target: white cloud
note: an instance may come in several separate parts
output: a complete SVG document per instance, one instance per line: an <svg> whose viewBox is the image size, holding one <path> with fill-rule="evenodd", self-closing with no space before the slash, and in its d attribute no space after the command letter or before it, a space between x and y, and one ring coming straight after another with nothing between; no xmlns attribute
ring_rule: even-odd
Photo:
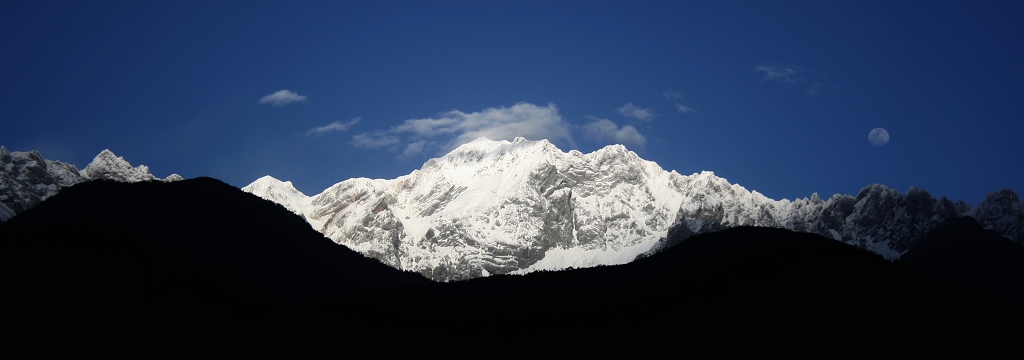
<svg viewBox="0 0 1024 360"><path fill-rule="evenodd" d="M554 104L542 107L527 103L520 103L510 107L490 108L478 112L466 113L458 110L454 110L441 114L441 118L410 119L391 129L392 133L408 135L416 139L438 138L443 145L443 152L481 137L486 137L492 140L512 140L516 137L522 137L532 140L548 139L553 142L571 143L572 139L568 124L562 120Z"/></svg>
<svg viewBox="0 0 1024 360"><path fill-rule="evenodd" d="M692 113L697 111L685 105L677 103L673 103L678 112L683 113Z"/></svg>
<svg viewBox="0 0 1024 360"><path fill-rule="evenodd" d="M339 120L331 123L327 125L315 128L307 132L307 135L321 135L325 133L337 131L345 131L359 122L361 118L357 117L345 122Z"/></svg>
<svg viewBox="0 0 1024 360"><path fill-rule="evenodd" d="M459 132L461 120L457 115L435 119L431 118L423 119L410 119L393 128L393 131L403 133L411 133L417 136L424 137L432 137L451 134ZM456 111L452 111L447 114L461 113Z"/></svg>
<svg viewBox="0 0 1024 360"><path fill-rule="evenodd" d="M590 118L594 121L582 126L583 133L589 139L600 142L607 142L625 145L628 148L643 148L646 144L647 139L641 134L633 126L627 125L620 127L613 122L607 119Z"/></svg>
<svg viewBox="0 0 1024 360"><path fill-rule="evenodd" d="M787 66L761 65L754 68L754 70L764 72L765 76L763 80L775 80L785 82L794 82L798 81L796 77L799 68Z"/></svg>
<svg viewBox="0 0 1024 360"><path fill-rule="evenodd" d="M667 91L663 93L664 97L669 100L677 100L682 99L682 94L678 92L674 91Z"/></svg>
<svg viewBox="0 0 1024 360"><path fill-rule="evenodd" d="M269 104L273 106L282 106L297 102L305 102L308 96L300 95L289 90L280 90L272 94L264 96L260 99L259 104Z"/></svg>
<svg viewBox="0 0 1024 360"><path fill-rule="evenodd" d="M633 103L627 103L622 107L616 110L623 116L629 118L633 118L641 120L651 120L654 116L652 112L651 112L649 108L641 108L632 104Z"/></svg>
<svg viewBox="0 0 1024 360"><path fill-rule="evenodd" d="M362 133L353 136L351 144L355 147L376 149L377 148L382 148L395 145L401 142L401 139L396 136L379 131L372 134Z"/></svg>

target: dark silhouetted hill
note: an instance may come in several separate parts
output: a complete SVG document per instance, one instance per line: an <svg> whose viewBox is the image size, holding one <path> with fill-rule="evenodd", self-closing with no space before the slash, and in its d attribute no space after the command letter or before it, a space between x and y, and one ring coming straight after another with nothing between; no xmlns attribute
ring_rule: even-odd
<svg viewBox="0 0 1024 360"><path fill-rule="evenodd" d="M871 337L888 338L930 334L944 338L998 331L996 325L1011 325L1024 319L1024 307L973 290L946 284L869 252L816 235L769 228L741 227L695 236L659 254L624 265L535 273L522 276L497 276L450 283L419 289L412 296L367 300L366 308L388 308L390 319L406 328L439 331L482 329L481 333L573 338L589 336L664 339L695 332L738 339L753 336L774 338L783 334L834 338L867 331ZM293 319L344 319L348 316L343 307L324 304L288 315Z"/></svg>
<svg viewBox="0 0 1024 360"><path fill-rule="evenodd" d="M94 181L73 186L0 226L0 254L8 304L17 304L16 316L27 319L58 319L71 322L97 319L135 322L194 321L226 322L257 317L292 306L370 292L381 292L429 283L418 274L397 271L336 244L312 229L304 220L276 204L251 195L215 179L201 178L172 183L154 182L127 183Z"/></svg>
<svg viewBox="0 0 1024 360"><path fill-rule="evenodd" d="M1024 248L993 231L983 229L973 217L963 217L944 224L933 230L898 260L899 263L931 275L942 281L963 286L996 295L1024 306Z"/></svg>
<svg viewBox="0 0 1024 360"><path fill-rule="evenodd" d="M419 339L496 339L500 336L527 337L552 340L600 337L672 339L682 331L735 336L798 334L822 336L869 331L872 337L901 337L908 333L960 333L1018 323L1023 319L1021 306L984 293L946 283L868 252L820 236L777 229L742 227L694 236L662 252L626 265L483 278L451 283L432 283L418 274L401 272L326 240L299 217L280 206L213 179L201 178L172 183L152 182L132 183L92 182L76 185L0 225L0 255L6 327L24 329L88 327L94 324L125 324L123 330L186 325L191 332L219 329L276 334L287 332L344 333L347 339L379 336L409 336Z"/></svg>

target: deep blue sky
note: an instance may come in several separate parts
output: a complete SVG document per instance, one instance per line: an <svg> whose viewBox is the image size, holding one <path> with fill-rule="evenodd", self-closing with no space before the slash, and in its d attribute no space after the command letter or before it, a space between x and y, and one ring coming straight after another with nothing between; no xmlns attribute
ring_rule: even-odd
<svg viewBox="0 0 1024 360"><path fill-rule="evenodd" d="M707 170L775 199L851 193L878 182L905 192L911 185L975 204L988 192L1007 187L1024 191L1024 1L837 1L585 1L575 2L531 1L310 1L3 1L0 6L0 143L12 151L38 150L46 157L84 166L106 147L135 164L149 165L155 175L212 176L241 187L265 174L291 181L309 195L350 177L393 178L409 172L472 136L547 138L564 150L590 151L619 142L666 169L686 174ZM875 127L887 128L892 138L886 146L873 146L866 136Z"/></svg>

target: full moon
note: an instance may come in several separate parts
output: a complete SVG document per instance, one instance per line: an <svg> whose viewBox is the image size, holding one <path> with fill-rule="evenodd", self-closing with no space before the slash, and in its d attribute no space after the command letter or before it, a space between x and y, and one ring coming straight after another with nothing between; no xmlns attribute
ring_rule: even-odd
<svg viewBox="0 0 1024 360"><path fill-rule="evenodd" d="M868 139L870 143L876 146L883 146L887 144L889 140L889 133L883 128L875 128L868 133Z"/></svg>

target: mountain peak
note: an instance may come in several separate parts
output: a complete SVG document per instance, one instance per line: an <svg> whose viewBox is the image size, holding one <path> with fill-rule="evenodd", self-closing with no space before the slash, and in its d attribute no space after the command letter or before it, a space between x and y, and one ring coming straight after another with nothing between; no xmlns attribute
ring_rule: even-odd
<svg viewBox="0 0 1024 360"><path fill-rule="evenodd" d="M131 182L157 180L157 178L151 174L149 168L144 165L133 167L122 157L116 155L107 148L98 154L91 163L84 168L80 173L85 177L91 179L104 179Z"/></svg>
<svg viewBox="0 0 1024 360"><path fill-rule="evenodd" d="M282 181L271 176L267 175L242 188L241 190L274 202L280 204L290 211L301 216L305 216L304 213L308 212L311 205L311 198L296 189L290 181Z"/></svg>
<svg viewBox="0 0 1024 360"><path fill-rule="evenodd" d="M504 140L491 140L490 138L482 136L459 146L454 151L460 149L490 149L504 145L525 146L548 145L553 145L548 139L533 140L529 140L524 137L515 137L512 141Z"/></svg>
<svg viewBox="0 0 1024 360"><path fill-rule="evenodd" d="M259 188L282 188L286 190L291 193L300 195L304 197L306 196L300 191L296 189L291 181L283 181L275 178L269 175L260 178L255 181L246 187Z"/></svg>
<svg viewBox="0 0 1024 360"><path fill-rule="evenodd" d="M95 157L98 158L104 158L119 159L123 161L123 158L117 156L109 149L104 149Z"/></svg>
<svg viewBox="0 0 1024 360"><path fill-rule="evenodd" d="M490 140L484 136L460 146L438 159L431 160L428 164L437 164L438 160L445 163L462 166L469 164L496 164L498 160L511 161L516 163L544 161L544 160L565 155L562 151L546 139L532 141L518 136L514 141L500 140ZM505 159L506 155L512 155L512 158Z"/></svg>

